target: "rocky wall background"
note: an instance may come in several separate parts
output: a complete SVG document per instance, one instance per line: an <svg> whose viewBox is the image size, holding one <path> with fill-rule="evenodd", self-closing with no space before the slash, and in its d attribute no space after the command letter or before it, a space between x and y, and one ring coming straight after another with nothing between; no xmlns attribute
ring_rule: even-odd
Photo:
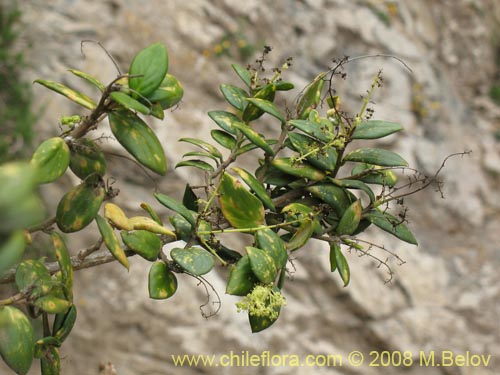
<svg viewBox="0 0 500 375"><path fill-rule="evenodd" d="M348 256L353 276L348 288L343 289L337 275L330 275L327 250L318 245L296 253L294 274L284 290L288 303L277 323L268 330L252 336L244 314L236 314L235 298L224 295L223 273L208 278L221 294L222 308L216 316L205 321L198 307L205 302L204 290L191 280L181 277L177 295L166 301L154 301L147 298L147 262L133 258L129 275L117 263L78 272L75 297L79 310L78 324L62 350L64 374L95 375L100 362L112 361L119 375L213 374L304 374L301 368L174 368L170 354L227 354L230 350L298 354L341 354L345 357L352 350L450 351L493 355L488 368L410 368L338 367L310 369L307 373L330 374L487 375L500 373L500 175L500 111L487 94L500 72L497 58L500 53L500 4L494 0L407 0L395 1L307 0L247 1L225 0L141 0L21 0L25 28L22 39L31 46L25 55L33 68L26 72L27 79L44 78L60 81L89 92L87 87L65 71L70 66L93 74L106 82L118 74L106 54L94 45L85 44L81 55L80 40L99 40L126 70L131 57L143 47L158 40L168 44L171 70L181 81L186 92L181 106L154 125L163 142L171 168L166 177L158 182L161 191L180 198L185 183L201 178L188 170L172 168L190 148L175 141L182 136L207 137L213 126L205 112L227 107L218 90L219 83L238 82L229 66L232 61L248 62L239 55L258 51L264 43L275 48L269 58L270 67L293 55L294 65L286 77L300 86L328 67L334 57L387 53L400 57L412 68L413 74L394 59L378 58L361 60L347 66L348 79L338 85L347 107L355 108L356 99L367 90L374 74L383 68L385 84L375 95L375 118L402 122L406 133L388 142L414 166L432 175L448 154L471 150L470 157L451 159L443 173L445 199L430 189L408 200L410 224L420 242L419 248L399 243L385 235L370 233L370 239L393 250L407 262L401 266L393 264L394 278L390 284L383 283L388 273L366 257ZM117 157L109 166L122 192L118 201L132 213L143 200L153 204L154 183L131 164ZM40 107L44 109L38 128L40 139L58 133L58 119L78 109L41 87L33 87ZM47 201L55 208L63 189L43 192ZM93 243L92 228L74 244L76 248ZM217 52L229 46L229 55L217 56ZM65 184L77 182L68 174ZM110 141L109 150L120 150Z"/></svg>

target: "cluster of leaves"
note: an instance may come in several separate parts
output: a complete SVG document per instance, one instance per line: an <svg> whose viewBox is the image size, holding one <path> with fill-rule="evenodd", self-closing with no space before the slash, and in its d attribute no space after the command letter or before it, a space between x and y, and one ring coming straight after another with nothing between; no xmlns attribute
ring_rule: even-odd
<svg viewBox="0 0 500 375"><path fill-rule="evenodd" d="M33 134L33 125L35 121L35 115L31 109L32 99L31 91L28 83L21 81L21 71L25 64L22 52L14 52L18 36L18 30L21 14L17 8L15 2L11 2L11 6L5 3L0 4L0 111L2 118L0 141L0 162L24 156L23 152L31 145Z"/></svg>
<svg viewBox="0 0 500 375"><path fill-rule="evenodd" d="M402 157L388 150L377 148L347 149L352 141L378 139L402 130L399 124L369 119L371 111L367 106L373 91L380 83L380 75L376 76L358 114L351 117L340 110L340 99L335 95L331 83L338 67L318 75L302 92L292 109L284 111L274 102L278 94L295 88L292 82L282 81L282 74L292 63L288 60L269 78L263 77L262 57L254 67L231 66L242 82L242 87L226 84L220 86L221 93L233 110L210 111L208 115L218 127L211 132L214 144L202 139L184 138L180 140L195 147L176 167L192 167L205 173L206 184L200 187L186 186L182 202L161 193L154 194L156 200L171 211L167 225L147 202L140 205L148 215L129 217L116 203L106 202L117 196L117 190L105 185L106 156L99 144L88 136L107 116L113 136L139 164L161 175L166 174L167 164L163 148L154 132L138 114L163 119L165 110L176 105L182 98L183 90L176 78L168 73L168 54L164 45L156 43L139 52L132 61L127 74L121 74L107 86L85 72L70 69L72 73L100 90L99 101L59 83L41 79L37 82L89 110L89 114L62 118L63 133L41 143L28 163L10 163L0 167L0 182L5 187L0 195L0 277L15 281L19 293L0 302L0 355L16 373L26 374L34 358L41 358L42 374L58 374L60 370L59 348L72 329L77 314L72 291L74 270L97 265L113 259L129 269L128 257L136 254L151 262L149 274L149 296L154 299L168 299L176 293L179 273L200 279L217 264L231 268L225 293L242 297L237 309L247 311L252 332L262 331L274 323L286 302L282 294L291 252L299 250L313 239L327 242L330 246L329 262L333 273L337 270L345 286L349 283L350 271L342 247L365 251L357 236L373 225L412 245L417 243L403 219L387 212L388 203L398 198L394 168L405 168L408 164ZM35 191L38 185L56 182L68 169L82 180L61 197L54 218L45 218ZM21 260L32 233L39 231L51 237L56 263L49 264L45 259ZM81 231L95 220L100 232L95 245L71 257L65 242L65 235ZM221 234L244 233L253 238L252 246L234 250L225 245ZM42 318L44 336L34 339L31 324L25 313L11 304L24 304L32 319ZM253 172L233 165L242 154L255 154L256 168ZM259 130L263 119L276 128L277 138L266 138ZM163 245L177 240L182 241L167 254ZM107 249L97 254L103 242Z"/></svg>

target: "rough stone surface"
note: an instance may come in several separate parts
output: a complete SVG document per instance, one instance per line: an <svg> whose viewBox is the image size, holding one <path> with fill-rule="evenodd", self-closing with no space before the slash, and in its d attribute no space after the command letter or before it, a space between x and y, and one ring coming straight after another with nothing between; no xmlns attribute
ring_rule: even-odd
<svg viewBox="0 0 500 375"><path fill-rule="evenodd" d="M387 271L368 258L348 255L353 277L349 288L343 288L337 275L328 273L328 249L315 245L296 253L293 276L284 289L288 304L278 322L267 331L252 336L244 314L236 314L235 298L224 295L224 271L208 277L221 295L222 309L215 317L204 320L198 307L205 302L205 291L193 280L180 276L179 292L170 300L161 302L147 299L148 262L133 258L129 275L118 263L78 272L75 293L79 314L78 325L62 349L64 374L97 374L99 362L113 362L118 375L209 374L401 374L401 369L390 367L338 367L305 369L280 367L248 368L174 368L170 354L223 354L242 351L299 354L341 354L345 361L350 351L412 350L417 361L419 351L491 354L493 358L487 368L460 367L447 368L414 366L405 373L423 375L491 375L500 373L500 203L500 147L498 138L500 111L486 95L497 70L499 3L493 0L389 1L310 0L246 1L223 0L151 1L32 0L21 3L26 27L23 37L33 45L28 54L33 69L26 73L28 79L42 78L58 80L84 90L89 88L65 71L69 67L85 70L108 82L116 76L115 66L101 50L91 43L84 44L85 59L80 52L80 39L99 40L124 68L135 52L151 42L161 41L168 44L171 70L184 84L185 96L180 108L167 114L165 121L153 124L165 146L170 168L167 177L156 182L161 191L179 198L185 182L202 181L189 170L172 168L191 147L175 140L184 136L208 137L212 124L205 112L226 107L217 88L220 83L237 81L228 65L239 56L217 58L209 53L225 34L240 33L250 42L263 42L274 47L269 65L294 56L292 80L304 84L338 57L388 53L403 58L414 74L392 58L365 59L347 66L348 80L337 85L347 107L354 110L378 69L384 70L385 84L375 95L377 118L402 122L408 132L383 144L401 153L416 168L432 176L448 154L471 149L472 155L449 160L443 172L445 201L432 188L408 199L410 225L419 240L419 248L404 245L380 233L369 232L368 239L386 246L407 262L399 267L393 259L394 280L386 285ZM137 210L141 201L153 202L154 183L132 164L115 157L109 165L122 193L118 200L129 210ZM34 90L44 110L40 125L40 137L56 134L58 118L78 110L63 99L35 85ZM74 243L82 246L92 242L91 231ZM111 141L107 149L121 152ZM67 186L76 181L67 176ZM49 201L59 198L47 193Z"/></svg>

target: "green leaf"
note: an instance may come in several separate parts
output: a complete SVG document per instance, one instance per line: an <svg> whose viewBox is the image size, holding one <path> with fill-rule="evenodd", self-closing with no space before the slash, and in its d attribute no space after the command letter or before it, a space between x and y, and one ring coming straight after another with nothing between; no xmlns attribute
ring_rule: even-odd
<svg viewBox="0 0 500 375"><path fill-rule="evenodd" d="M231 85L225 84L220 85L220 89L224 97L230 105L242 112L244 111L247 104L246 98L248 97L248 93L247 93L242 89L238 87Z"/></svg>
<svg viewBox="0 0 500 375"><path fill-rule="evenodd" d="M169 220L173 227L174 227L177 238L178 238L186 242L192 237L193 228L189 222L182 216L177 213L173 216L169 217Z"/></svg>
<svg viewBox="0 0 500 375"><path fill-rule="evenodd" d="M153 194L157 200L163 205L168 208L178 213L186 219L190 223L193 228L197 225L193 215L189 209L179 202L174 199L170 197L160 193Z"/></svg>
<svg viewBox="0 0 500 375"><path fill-rule="evenodd" d="M165 154L162 145L155 134L144 121L133 113L127 110L121 110L109 113L110 126L113 134L121 145L142 165L161 175L165 175L167 168L167 164Z"/></svg>
<svg viewBox="0 0 500 375"><path fill-rule="evenodd" d="M180 102L183 96L184 92L183 88L178 80L172 75L166 73L165 77L158 88L150 95L146 98L151 102L158 103L163 111L174 106Z"/></svg>
<svg viewBox="0 0 500 375"><path fill-rule="evenodd" d="M237 116L232 113L224 111L211 111L207 113L211 119L220 127L224 130L232 134L237 134L236 130L233 128L233 124L237 122L242 122Z"/></svg>
<svg viewBox="0 0 500 375"><path fill-rule="evenodd" d="M211 131L211 135L214 140L221 145L226 148L230 150L232 150L236 145L236 139L230 134L222 130L221 130L216 129Z"/></svg>
<svg viewBox="0 0 500 375"><path fill-rule="evenodd" d="M165 116L164 111L160 103L153 103L151 109L151 114L152 116L161 120L163 120Z"/></svg>
<svg viewBox="0 0 500 375"><path fill-rule="evenodd" d="M274 260L267 252L261 249L249 246L245 248L247 253L252 271L257 278L264 284L268 284L274 282L277 274L277 270L275 265Z"/></svg>
<svg viewBox="0 0 500 375"><path fill-rule="evenodd" d="M70 168L79 178L84 179L93 174L104 176L106 171L106 162L104 154L97 144L89 139L85 138L80 138L72 143L71 147Z"/></svg>
<svg viewBox="0 0 500 375"><path fill-rule="evenodd" d="M277 315L276 317L271 318L268 316L256 316L249 313L248 315L249 317L249 323L253 334L254 333L260 332L268 328L273 324L276 322L279 317L279 313L281 309L281 307L275 307L275 308Z"/></svg>
<svg viewBox="0 0 500 375"><path fill-rule="evenodd" d="M238 260L238 261L231 269L230 275L227 284L226 289L226 293L232 295L243 296L249 293L253 288L258 281L259 281L254 274L251 267L250 262L248 255L245 255Z"/></svg>
<svg viewBox="0 0 500 375"><path fill-rule="evenodd" d="M290 82L282 81L278 82L275 82L274 84L276 88L276 90L281 91L288 91L294 88L294 84Z"/></svg>
<svg viewBox="0 0 500 375"><path fill-rule="evenodd" d="M38 79L33 81L42 85L66 97L72 101L88 109L93 110L98 106L93 99L82 93L76 91L66 86L59 83L47 80Z"/></svg>
<svg viewBox="0 0 500 375"><path fill-rule="evenodd" d="M72 305L72 303L66 300L62 299L49 295L48 296L44 296L37 299L34 303L35 306L48 313L53 314L63 313L67 312Z"/></svg>
<svg viewBox="0 0 500 375"><path fill-rule="evenodd" d="M408 166L408 163L400 156L394 152L382 149L367 148L363 149L359 149L351 152L344 157L343 161L359 162L383 166L393 167L398 166Z"/></svg>
<svg viewBox="0 0 500 375"><path fill-rule="evenodd" d="M238 156L255 149L259 147L258 146L250 142L251 143L248 143L239 148L236 153L236 156ZM271 139L266 139L265 141L269 146L273 145L277 143L277 140Z"/></svg>
<svg viewBox="0 0 500 375"><path fill-rule="evenodd" d="M109 95L114 101L127 109L137 111L145 115L149 115L151 113L151 109L146 106L135 99L126 94L122 92L113 92Z"/></svg>
<svg viewBox="0 0 500 375"><path fill-rule="evenodd" d="M194 152L189 152L182 155L182 158L194 156L199 157L206 157L210 159L215 161L217 165L219 163L219 159L215 157L209 153L204 151L196 151Z"/></svg>
<svg viewBox="0 0 500 375"><path fill-rule="evenodd" d="M286 244L286 248L291 251L295 251L305 245L312 236L314 232L316 222L312 220L304 220L300 225L298 229L294 232L290 240L288 240Z"/></svg>
<svg viewBox="0 0 500 375"><path fill-rule="evenodd" d="M272 166L283 172L297 177L306 178L313 181L317 181L321 180L325 178L325 174L321 171L304 162L297 162L292 158L279 158L272 161Z"/></svg>
<svg viewBox="0 0 500 375"><path fill-rule="evenodd" d="M374 139L381 138L399 131L403 129L401 125L397 123L375 120L371 120L365 121L357 125L352 135L352 139Z"/></svg>
<svg viewBox="0 0 500 375"><path fill-rule="evenodd" d="M121 237L125 245L131 250L145 259L150 261L154 261L157 259L162 247L161 239L155 234L146 230L137 230L135 231L121 231Z"/></svg>
<svg viewBox="0 0 500 375"><path fill-rule="evenodd" d="M61 279L64 286L64 294L67 300L72 301L73 299L73 284L74 274L70 256L69 252L65 243L61 235L53 231L51 234L51 238L54 246L55 254L61 273Z"/></svg>
<svg viewBox="0 0 500 375"><path fill-rule="evenodd" d="M247 87L251 89L252 87L252 74L249 70L242 66L238 64L233 64L231 65L233 69L240 78L247 86Z"/></svg>
<svg viewBox="0 0 500 375"><path fill-rule="evenodd" d="M266 207L274 211L275 211L275 208L271 198L267 193L262 183L251 174L247 171L241 168L234 167L231 169L240 176L243 180L250 188L262 202Z"/></svg>
<svg viewBox="0 0 500 375"><path fill-rule="evenodd" d="M71 233L81 230L92 222L96 216L104 199L105 193L105 189L100 183L94 184L84 182L69 190L62 198L59 203L56 212L56 223L60 230L66 233Z"/></svg>
<svg viewBox="0 0 500 375"><path fill-rule="evenodd" d="M369 198L371 203L375 203L375 195L371 188L361 181L356 180L344 179L336 179L330 178L330 182L331 181L336 185L344 188L357 189L361 190L367 194Z"/></svg>
<svg viewBox="0 0 500 375"><path fill-rule="evenodd" d="M212 255L205 250L201 248L197 247L192 247L188 248L173 248L170 254L173 260L185 271L193 275L198 276L208 273L214 266L214 261Z"/></svg>
<svg viewBox="0 0 500 375"><path fill-rule="evenodd" d="M175 168L182 167L194 167L202 170L208 172L214 172L214 170L213 166L201 160L185 160L187 161L178 162L180 163L176 164Z"/></svg>
<svg viewBox="0 0 500 375"><path fill-rule="evenodd" d="M140 51L131 62L129 73L129 88L143 96L147 96L153 93L161 84L168 70L168 55L166 47L160 43L155 43Z"/></svg>
<svg viewBox="0 0 500 375"><path fill-rule="evenodd" d="M238 228L250 228L257 227L265 223L264 208L260 200L243 187L239 181L225 172L220 180L219 191L219 201L222 212L224 216L233 227Z"/></svg>
<svg viewBox="0 0 500 375"><path fill-rule="evenodd" d="M337 243L333 243L330 248L330 255L332 271L333 273L334 269L332 263L332 259L335 264L341 278L344 283L344 287L348 285L350 280L350 271L349 266L345 257L341 250L341 248Z"/></svg>
<svg viewBox="0 0 500 375"><path fill-rule="evenodd" d="M37 183L42 184L53 182L63 175L70 163L70 151L65 141L59 137L55 137L46 140L42 143L39 146L33 155L30 164L36 169Z"/></svg>
<svg viewBox="0 0 500 375"><path fill-rule="evenodd" d="M247 98L246 100L260 109L265 112L278 119L283 124L287 121L276 105L272 102L268 100L256 98Z"/></svg>
<svg viewBox="0 0 500 375"><path fill-rule="evenodd" d="M16 269L15 280L16 285L19 291L27 290L31 289L30 295L31 294L39 295L48 293L52 289L50 285L52 281L49 271L42 262L34 259L27 259L19 264Z"/></svg>
<svg viewBox="0 0 500 375"><path fill-rule="evenodd" d="M73 328L77 317L77 313L76 306L72 305L66 313L62 314L57 314L54 320L53 331L54 337L60 341L62 344L68 336Z"/></svg>
<svg viewBox="0 0 500 375"><path fill-rule="evenodd" d="M352 203L345 189L339 187L335 185L322 183L306 187L306 190L316 197L322 200L331 206L335 211L338 217L342 217L343 213L349 206Z"/></svg>
<svg viewBox="0 0 500 375"><path fill-rule="evenodd" d="M267 143L265 139L250 127L243 123L233 123L233 127L241 131L247 139L258 147L264 150L268 155L274 155L274 151Z"/></svg>
<svg viewBox="0 0 500 375"><path fill-rule="evenodd" d="M78 70L72 69L68 69L68 71L80 78L84 79L85 80L97 88L102 92L104 92L105 88L104 84L102 83L96 78L88 74Z"/></svg>
<svg viewBox="0 0 500 375"><path fill-rule="evenodd" d="M40 359L41 361L41 375L59 375L61 372L61 365L60 360L59 349L54 346L50 345L45 348L45 351Z"/></svg>
<svg viewBox="0 0 500 375"><path fill-rule="evenodd" d="M275 263L276 269L280 269L284 267L288 259L288 256L285 244L278 234L272 230L268 228L259 229L255 234L256 245L261 249L264 249L273 259Z"/></svg>
<svg viewBox="0 0 500 375"><path fill-rule="evenodd" d="M321 143L308 136L301 134L290 132L288 135L290 141L295 149L302 155L310 154L305 158L310 164L322 170L333 171L335 168L337 160L337 151L332 147L325 148ZM317 151L312 154L309 153L315 150Z"/></svg>
<svg viewBox="0 0 500 375"><path fill-rule="evenodd" d="M178 286L177 279L174 273L170 271L165 263L161 261L158 261L153 263L150 269L148 279L148 283L149 297L153 299L166 299L172 297L175 293Z"/></svg>
<svg viewBox="0 0 500 375"><path fill-rule="evenodd" d="M369 220L373 224L385 231L404 241L414 245L419 245L416 239L412 233L408 228L402 221L390 214L386 212L382 212L378 210L373 210L362 216Z"/></svg>
<svg viewBox="0 0 500 375"><path fill-rule="evenodd" d="M27 374L32 364L34 352L34 336L32 327L30 321L22 311L14 307L8 306L0 306L0 355L8 366L16 373L22 375Z"/></svg>
<svg viewBox="0 0 500 375"><path fill-rule="evenodd" d="M370 184L374 184L385 185L389 187L393 187L397 184L398 178L396 174L392 170L388 169L381 169L381 167L363 163L359 163L352 169L351 174L353 176L360 175L362 176L356 178L366 183Z"/></svg>
<svg viewBox="0 0 500 375"><path fill-rule="evenodd" d="M251 103L245 108L242 117L244 122L248 123L261 117L265 112L257 106ZM261 88L254 94L254 98L263 99L271 102L275 99L276 88L274 84L268 84Z"/></svg>
<svg viewBox="0 0 500 375"><path fill-rule="evenodd" d="M311 110L317 107L318 104L320 103L322 91L324 84L324 79L327 73L323 72L316 76L314 80L304 89L303 94L300 98L297 107L297 115L302 119L307 118Z"/></svg>
<svg viewBox="0 0 500 375"><path fill-rule="evenodd" d="M321 124L307 120L292 120L287 123L316 139L322 142L327 143L331 141L336 137L333 131L333 127L330 123L330 126L326 126L326 124Z"/></svg>
<svg viewBox="0 0 500 375"><path fill-rule="evenodd" d="M189 184L186 184L182 202L185 207L192 211L198 212L199 206L198 202L198 198Z"/></svg>
<svg viewBox="0 0 500 375"><path fill-rule="evenodd" d="M206 151L215 157L221 160L223 160L222 154L221 154L217 148L210 144L204 141L194 138L182 138L178 140L181 142L185 142L190 143L199 147Z"/></svg>
<svg viewBox="0 0 500 375"><path fill-rule="evenodd" d="M361 201L357 200L349 206L342 216L340 221L336 229L336 233L339 235L350 235L355 231L358 226L361 219L362 210Z"/></svg>
<svg viewBox="0 0 500 375"><path fill-rule="evenodd" d="M97 214L96 220L98 227L99 231L101 234L105 244L108 249L114 257L120 263L128 270L130 268L128 259L123 248L121 246L111 225L101 216Z"/></svg>
<svg viewBox="0 0 500 375"><path fill-rule="evenodd" d="M25 243L24 231L21 229L19 229L10 234L11 235L0 244L0 277L8 270L14 266L22 259L25 249L26 244Z"/></svg>

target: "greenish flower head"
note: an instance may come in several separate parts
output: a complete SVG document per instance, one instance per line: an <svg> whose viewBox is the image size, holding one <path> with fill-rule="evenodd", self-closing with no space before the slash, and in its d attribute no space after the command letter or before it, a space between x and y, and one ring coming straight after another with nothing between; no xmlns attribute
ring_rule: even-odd
<svg viewBox="0 0 500 375"><path fill-rule="evenodd" d="M286 299L277 288L273 288L272 284L268 285L257 285L249 294L242 298L242 300L236 303L237 310L238 312L247 311L252 315L258 317L267 317L270 319L276 319L278 315L281 306L286 306Z"/></svg>

